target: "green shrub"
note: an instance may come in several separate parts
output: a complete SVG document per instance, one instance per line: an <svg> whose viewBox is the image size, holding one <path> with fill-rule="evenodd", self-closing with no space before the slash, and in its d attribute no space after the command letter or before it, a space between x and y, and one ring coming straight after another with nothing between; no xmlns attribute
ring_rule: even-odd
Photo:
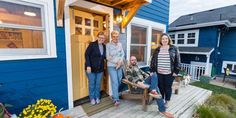
<svg viewBox="0 0 236 118"><path fill-rule="evenodd" d="M214 95L209 98L204 105L199 106L197 110L197 116L199 116L199 118L235 118L236 116L236 99L235 101L232 97L222 94L217 94L219 95Z"/></svg>

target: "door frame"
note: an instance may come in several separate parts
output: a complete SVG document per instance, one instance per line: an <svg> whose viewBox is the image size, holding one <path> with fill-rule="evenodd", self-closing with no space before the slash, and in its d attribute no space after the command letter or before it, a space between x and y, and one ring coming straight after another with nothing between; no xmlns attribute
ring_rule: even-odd
<svg viewBox="0 0 236 118"><path fill-rule="evenodd" d="M98 4L89 2L82 0L67 0L65 4L65 13L64 11L65 17L64 21L65 23L65 39L66 53L66 57L67 75L67 80L68 98L68 108L70 109L74 107L73 100L73 93L72 76L72 69L71 52L71 43L70 26L70 19L69 8L72 4L73 5L80 7L97 11L101 12L105 14L109 14L110 26L109 32L110 34L113 29L113 8L108 7L103 5ZM109 80L109 93L107 94L111 95L111 85ZM109 42L111 38L112 37L109 37ZM84 58L83 56L82 58Z"/></svg>

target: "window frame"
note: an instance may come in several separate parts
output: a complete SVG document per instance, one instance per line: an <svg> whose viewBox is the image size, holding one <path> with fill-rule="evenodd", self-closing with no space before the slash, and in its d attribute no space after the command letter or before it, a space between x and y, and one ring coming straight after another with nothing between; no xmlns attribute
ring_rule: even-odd
<svg viewBox="0 0 236 118"><path fill-rule="evenodd" d="M231 76L232 75L236 75L236 73L235 73L231 71L235 69L234 68L236 65L236 61L223 61L222 67L222 71L220 72L224 73L224 68L228 67L227 66L227 64L232 64L232 68L230 70L229 68L230 71Z"/></svg>
<svg viewBox="0 0 236 118"><path fill-rule="evenodd" d="M147 41L148 37L147 33L148 35L148 27L146 26L133 23L132 25L131 23L131 33L132 35L132 26L143 28L147 29L146 30L146 43L144 44L139 44L130 42L130 48L131 50L131 46L142 47L144 47L144 52L146 47L146 56L144 53L144 61L140 62L138 62L138 65L145 65L146 62L147 64L147 52L148 48L147 50L148 46L148 42ZM131 35L131 40L132 40L132 36Z"/></svg>
<svg viewBox="0 0 236 118"><path fill-rule="evenodd" d="M199 36L199 29L194 29L196 30L190 30L182 31L170 32L169 35L175 35L175 37L174 41L176 42L173 44L179 47L197 47L198 46ZM195 36L194 40L195 38L195 43L193 44L188 44L188 39L194 39L192 38L188 38L188 34L190 34L191 33L195 33ZM183 39L184 39L184 44L178 44L178 34L184 34L184 38L180 38Z"/></svg>
<svg viewBox="0 0 236 118"><path fill-rule="evenodd" d="M0 24L0 27L4 27L18 29L25 29L42 31L43 35L43 48L37 49L31 48L11 49L5 48L7 49L1 48L0 51L0 61L14 60L31 59L50 58L55 58L57 57L56 48L55 26L54 10L54 6L53 1L49 0L14 0L10 1L6 0L2 0L2 1L11 3L15 3L21 5L26 5L34 7L38 7L41 8L42 24L42 26L33 26L16 24L4 23ZM12 53L10 54L5 54L7 53Z"/></svg>
<svg viewBox="0 0 236 118"><path fill-rule="evenodd" d="M146 40L147 38L146 45L147 43L147 48L146 61L144 65L142 64L141 66L139 63L139 67L145 67L149 66L150 59L151 55L151 49L152 33L152 29L157 30L163 33L167 32L166 31L166 27L168 27L164 24L160 24L162 23L155 22L148 20L136 17L134 17L128 25L127 28L127 54L126 52L127 56L126 58L129 62L130 58L130 51L131 45L130 47L131 41L131 25L133 25L141 27L146 27L147 29L147 35L145 36L147 36Z"/></svg>

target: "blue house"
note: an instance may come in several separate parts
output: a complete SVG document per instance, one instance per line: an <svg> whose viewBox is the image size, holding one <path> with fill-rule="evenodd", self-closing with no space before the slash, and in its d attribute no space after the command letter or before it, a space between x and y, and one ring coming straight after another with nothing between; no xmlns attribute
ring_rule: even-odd
<svg viewBox="0 0 236 118"><path fill-rule="evenodd" d="M224 68L228 67L231 71L230 74L235 75L236 73L236 52L233 51L236 49L236 5L231 5L233 6L228 6L201 12L185 15L180 17L169 25L169 33L174 43L174 44L178 46L181 54L181 59L182 63L194 65L199 65L205 67L205 74L211 75L211 74L219 74L224 73Z"/></svg>
<svg viewBox="0 0 236 118"><path fill-rule="evenodd" d="M128 60L131 54L137 56L140 65L144 66L148 65L148 62L151 52L162 32L166 32L167 30L169 11L169 0L81 0L1 0L0 3L0 75L0 102L12 104L13 108L9 108L10 112L19 114L27 105L35 103L36 100L43 98L52 100L55 105L59 108L63 107L65 109L75 107L81 99L86 99L88 95L88 84L84 69L84 52L89 42L94 41L96 34L100 31L105 31L108 35L108 39L110 39L110 32L115 29L123 32L120 38ZM112 95L108 76L104 76L102 86L102 90L109 95Z"/></svg>

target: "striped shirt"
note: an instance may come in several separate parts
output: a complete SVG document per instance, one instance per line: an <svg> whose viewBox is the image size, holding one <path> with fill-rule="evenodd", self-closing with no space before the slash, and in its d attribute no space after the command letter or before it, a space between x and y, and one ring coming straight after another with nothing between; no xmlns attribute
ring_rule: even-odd
<svg viewBox="0 0 236 118"><path fill-rule="evenodd" d="M166 49L160 48L160 51L158 55L158 57L157 61L158 59L157 63L158 67L157 69L158 73L163 74L171 74L171 69L170 60L169 49Z"/></svg>

